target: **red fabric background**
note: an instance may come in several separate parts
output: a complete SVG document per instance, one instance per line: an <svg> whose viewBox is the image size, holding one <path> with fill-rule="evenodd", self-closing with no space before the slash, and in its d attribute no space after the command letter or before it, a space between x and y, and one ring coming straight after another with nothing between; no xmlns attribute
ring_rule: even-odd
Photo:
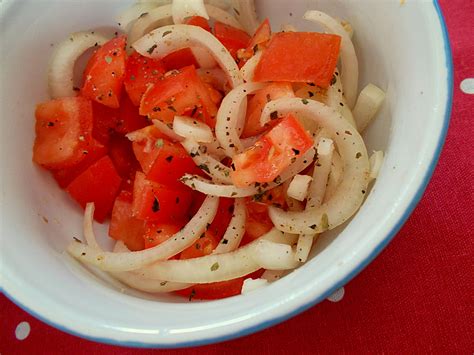
<svg viewBox="0 0 474 355"><path fill-rule="evenodd" d="M346 286L344 299L336 303L325 301L291 320L253 335L219 344L180 350L156 350L162 354L220 354L226 351L272 353L292 352L297 353L457 353L472 354L474 350L473 267L474 254L473 233L474 208L473 197L474 164L471 157L474 145L474 96L462 93L459 82L474 75L474 2L470 0L441 0L441 4L449 30L455 67L454 100L451 122L445 146L433 177L422 200L398 235L373 263ZM21 310L4 297L0 296L1 321L0 338L0 354L102 353L119 354L143 353L152 351L130 349L98 344L65 334L42 323ZM15 328L20 321L28 321L31 326L31 334L23 342L15 338Z"/></svg>

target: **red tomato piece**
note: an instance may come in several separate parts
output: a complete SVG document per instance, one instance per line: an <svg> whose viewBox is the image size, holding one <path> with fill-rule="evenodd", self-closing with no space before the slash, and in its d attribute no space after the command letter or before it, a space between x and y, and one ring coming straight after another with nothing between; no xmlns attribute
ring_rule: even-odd
<svg viewBox="0 0 474 355"><path fill-rule="evenodd" d="M145 116L140 116L138 107L134 106L131 100L127 95L123 95L121 102L120 107L118 118L119 118L115 128L115 131L122 134L126 134L133 131L140 129L149 125L150 124Z"/></svg>
<svg viewBox="0 0 474 355"><path fill-rule="evenodd" d="M133 215L137 218L144 220L162 223L176 223L182 220L186 217L192 201L192 193L189 189L179 188L162 185L158 183L147 180L144 173L137 172L134 183L133 198Z"/></svg>
<svg viewBox="0 0 474 355"><path fill-rule="evenodd" d="M230 53L234 59L237 58L237 52L239 49L246 48L250 40L250 36L244 31L222 23L217 21L216 20L214 27L214 34L217 39L225 46Z"/></svg>
<svg viewBox="0 0 474 355"><path fill-rule="evenodd" d="M175 224L163 223L147 222L145 226L145 232L143 236L145 247L145 249L151 248L164 242L178 232L185 224L184 222L177 223Z"/></svg>
<svg viewBox="0 0 474 355"><path fill-rule="evenodd" d="M205 19L205 18L198 16L194 16L190 17L184 21L185 24L190 25L197 26L202 28L209 32L211 32L211 29L208 20Z"/></svg>
<svg viewBox="0 0 474 355"><path fill-rule="evenodd" d="M120 104L120 100L125 71L126 54L125 50L126 42L126 36L119 36L109 41L97 50L91 58L88 63L84 73L84 83L81 92L82 95L98 102L106 106L113 108L118 108Z"/></svg>
<svg viewBox="0 0 474 355"><path fill-rule="evenodd" d="M298 155L303 154L312 146L313 142L310 136L299 122L292 114L289 114L253 145L242 153L235 156L233 161L235 168L231 176L233 181L236 186L247 186L256 182L261 183L270 182L276 178L282 171L290 165L292 159Z"/></svg>
<svg viewBox="0 0 474 355"><path fill-rule="evenodd" d="M93 164L71 182L66 189L73 198L84 208L88 202L95 202L95 211L94 218L99 222L103 222L110 213L113 207L114 201L119 191L121 183L121 179L116 170L110 158L105 156Z"/></svg>
<svg viewBox="0 0 474 355"><path fill-rule="evenodd" d="M87 151L85 158L75 165L71 167L52 171L54 177L57 182L61 188L67 187L71 182L91 165L98 160L107 154L107 148L95 139L91 139L89 146L83 151Z"/></svg>
<svg viewBox="0 0 474 355"><path fill-rule="evenodd" d="M36 135L33 150L33 161L42 166L48 169L64 169L75 165L85 158L87 153L85 152L90 143L92 132L93 123L92 106L90 101L81 97L73 97L71 98L63 98L50 101L37 105L35 113L36 121L35 129Z"/></svg>
<svg viewBox="0 0 474 355"><path fill-rule="evenodd" d="M93 115L93 128L92 133L93 137L103 144L107 145L111 137L114 133L120 121L120 109L113 109L93 101L92 103Z"/></svg>
<svg viewBox="0 0 474 355"><path fill-rule="evenodd" d="M290 83L280 83L276 82L270 84L266 87L256 92L255 94L248 102L246 121L242 135L243 138L257 135L262 133L270 127L272 122L269 125L261 127L260 122L260 118L264 108L268 101L288 97L295 97L292 87Z"/></svg>
<svg viewBox="0 0 474 355"><path fill-rule="evenodd" d="M214 233L209 230L207 230L195 243L186 249L181 252L180 259L188 259L200 257L211 254L212 252L217 246L219 242Z"/></svg>
<svg viewBox="0 0 474 355"><path fill-rule="evenodd" d="M162 76L166 71L161 60L144 57L137 52L133 52L128 58L126 64L126 70L124 80L124 85L128 95L135 106L139 106L141 98L145 92L149 84L153 84L161 80Z"/></svg>
<svg viewBox="0 0 474 355"><path fill-rule="evenodd" d="M338 59L341 37L336 35L311 32L281 32L273 35L255 70L254 76L254 80L259 82L266 81L310 82L325 88L329 86Z"/></svg>
<svg viewBox="0 0 474 355"><path fill-rule="evenodd" d="M227 229L233 214L234 210L234 199L228 198L224 198L220 197L218 209L216 215L209 228L210 231L216 236L219 241L222 237Z"/></svg>
<svg viewBox="0 0 474 355"><path fill-rule="evenodd" d="M144 233L145 225L144 221L137 219L132 216L132 194L128 191L122 191L115 200L113 207L111 219L109 227L109 236L116 240L120 240L124 242L129 249L135 251L144 249L145 246L143 237Z"/></svg>
<svg viewBox="0 0 474 355"><path fill-rule="evenodd" d="M191 49L189 48L184 48L179 50L178 50L169 54L161 59L163 65L166 71L174 70L183 68L189 66L193 66L199 69L199 64L196 59Z"/></svg>
<svg viewBox="0 0 474 355"><path fill-rule="evenodd" d="M225 298L233 296L240 294L242 289L244 278L243 277L239 278L226 281L204 284L197 284L188 288L174 292L178 293L177 294L187 298L191 301L193 299L212 300Z"/></svg>
<svg viewBox="0 0 474 355"><path fill-rule="evenodd" d="M246 205L247 205L247 219L246 223L245 234L241 242L241 246L245 245L260 237L268 232L273 228L273 224L268 214L268 205L252 201L248 201Z"/></svg>
<svg viewBox="0 0 474 355"><path fill-rule="evenodd" d="M108 153L117 171L122 178L127 179L133 179L136 171L140 169L140 165L135 157L132 147L132 142L125 137L116 135L110 141L109 149Z"/></svg>
<svg viewBox="0 0 474 355"><path fill-rule="evenodd" d="M263 50L262 49L266 48L267 44L270 39L271 35L271 27L268 19L265 19L260 25L257 29L255 33L248 44L246 49L242 49L238 51L237 55L240 61L244 62L254 55L257 49ZM241 64L241 62L238 63Z"/></svg>
<svg viewBox="0 0 474 355"><path fill-rule="evenodd" d="M208 91L198 76L194 67L190 66L171 73L158 83L150 86L142 98L140 106L140 114L153 118L159 119L166 123L171 123L176 115L181 115L190 109L199 108L203 107L211 117L215 117L218 109L211 99Z"/></svg>

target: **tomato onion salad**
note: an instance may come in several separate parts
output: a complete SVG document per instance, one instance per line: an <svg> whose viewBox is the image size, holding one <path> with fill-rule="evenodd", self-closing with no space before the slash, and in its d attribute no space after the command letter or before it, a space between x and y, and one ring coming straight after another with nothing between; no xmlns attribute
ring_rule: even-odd
<svg viewBox="0 0 474 355"><path fill-rule="evenodd" d="M85 209L83 231L85 240L74 239L66 250L81 262L99 268L129 287L148 293L174 292L190 299L216 299L249 292L277 279L305 262L319 235L340 225L353 216L362 204L370 182L376 178L383 160L383 153L379 150L369 157L361 135L384 101L384 91L369 83L358 96L358 63L350 25L319 11L306 11L304 19L320 25L326 32L298 32L294 26L284 25L281 32L272 32L269 20L258 22L253 1L223 1L175 0L138 2L118 16L120 31L111 36L92 30L72 34L56 47L50 63L48 80L51 100L36 106L36 136L33 152L33 161L51 172L60 186ZM117 241L112 251L102 248L94 235L93 220L102 223L110 217L108 236ZM73 75L77 60L90 48L95 48L82 75L82 84L75 88Z"/></svg>

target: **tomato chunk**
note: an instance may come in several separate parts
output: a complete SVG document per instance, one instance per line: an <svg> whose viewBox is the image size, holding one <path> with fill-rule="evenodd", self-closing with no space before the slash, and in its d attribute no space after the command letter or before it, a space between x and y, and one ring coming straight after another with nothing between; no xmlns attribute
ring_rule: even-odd
<svg viewBox="0 0 474 355"><path fill-rule="evenodd" d="M227 229L233 214L234 210L234 199L228 198L222 198L222 196L219 200L219 206L216 215L214 219L209 227L209 231L210 231L216 236L219 241L222 237Z"/></svg>
<svg viewBox="0 0 474 355"><path fill-rule="evenodd" d="M129 97L135 106L139 106L141 98L145 92L149 84L153 84L159 81L166 70L161 60L144 57L137 52L133 52L128 58L126 64L126 70L124 80L124 85Z"/></svg>
<svg viewBox="0 0 474 355"><path fill-rule="evenodd" d="M93 164L71 182L66 189L73 198L84 208L88 202L95 202L95 209L94 218L99 222L103 222L112 210L115 198L120 189L121 179L116 170L110 158L105 156Z"/></svg>
<svg viewBox="0 0 474 355"><path fill-rule="evenodd" d="M296 118L292 114L288 114L286 117L261 138L251 147L246 150L242 153L235 156L233 162L236 170L232 172L231 178L236 186L247 186L256 182L261 183L270 182L276 178L283 170L289 166L293 158L298 155L303 154L312 146L313 142L310 136Z"/></svg>
<svg viewBox="0 0 474 355"><path fill-rule="evenodd" d="M143 237L145 246L145 249L151 248L164 242L178 232L185 224L185 221L173 224L167 223L163 223L147 222L145 226L145 232Z"/></svg>
<svg viewBox="0 0 474 355"><path fill-rule="evenodd" d="M245 62L256 53L257 49L261 50L266 48L271 36L271 27L268 19L265 19L260 25L251 39L247 46L247 48L239 50L237 54L239 60L239 65L241 64L240 60L241 61Z"/></svg>
<svg viewBox="0 0 474 355"><path fill-rule="evenodd" d="M161 59L161 60L166 71L175 70L183 68L189 66L193 66L199 69L199 64L196 59L191 49L189 48L184 48L179 50L178 50L169 54Z"/></svg>
<svg viewBox="0 0 474 355"><path fill-rule="evenodd" d="M109 41L96 51L89 61L84 73L84 83L81 92L82 95L98 102L106 106L113 108L118 108L120 104L120 100L125 71L126 54L125 50L126 42L126 36L119 36Z"/></svg>
<svg viewBox="0 0 474 355"><path fill-rule="evenodd" d="M175 223L184 219L190 207L192 200L192 192L188 189L166 186L152 181L146 180L145 174L137 171L135 179L133 193L133 215L137 218L144 220L165 223Z"/></svg>
<svg viewBox="0 0 474 355"><path fill-rule="evenodd" d="M120 107L117 124L115 128L115 131L122 134L126 134L133 131L140 129L149 125L150 124L145 116L140 116L138 107L134 106L131 100L127 95L123 95L121 100Z"/></svg>
<svg viewBox="0 0 474 355"><path fill-rule="evenodd" d="M217 108L210 96L209 92L199 78L194 67L190 66L171 73L158 83L151 85L143 96L140 106L140 114L153 118L159 119L166 123L171 123L176 115L180 115L189 110L195 108L197 109L203 107L211 117L215 117L217 112Z"/></svg>
<svg viewBox="0 0 474 355"><path fill-rule="evenodd" d="M86 157L86 150L90 143L93 124L92 106L90 101L81 97L74 97L70 98L63 98L50 101L37 105L35 113L36 119L35 131L36 135L33 151L33 161L42 166L49 169L62 169L73 166L78 163Z"/></svg>
<svg viewBox="0 0 474 355"><path fill-rule="evenodd" d="M251 242L260 237L268 232L273 228L273 224L268 214L268 205L252 201L247 201L246 205L247 207L247 217L245 229L246 231L243 238L241 242L241 246L245 245Z"/></svg>
<svg viewBox="0 0 474 355"><path fill-rule="evenodd" d="M311 32L281 32L273 35L255 70L254 81L276 81L299 82L311 82L317 85L325 88L329 86L338 59L341 37L336 35Z"/></svg>
<svg viewBox="0 0 474 355"><path fill-rule="evenodd" d="M244 31L222 23L217 21L216 20L214 27L214 34L217 39L225 46L230 53L234 59L237 58L237 51L242 48L246 48L250 40L250 36Z"/></svg>
<svg viewBox="0 0 474 355"><path fill-rule="evenodd" d="M188 25L191 25L200 27L204 29L209 32L211 32L211 29L208 20L205 19L205 18L198 16L193 16L187 19L186 19L184 23Z"/></svg>
<svg viewBox="0 0 474 355"><path fill-rule="evenodd" d="M116 240L120 240L124 242L129 249L134 251L143 249L145 244L143 237L145 226L144 221L137 219L132 216L132 193L122 190L115 200L112 213L109 229L109 236Z"/></svg>
<svg viewBox="0 0 474 355"><path fill-rule="evenodd" d="M77 164L71 167L63 169L55 170L53 171L53 175L55 179L58 183L61 188L67 187L71 182L91 165L98 160L107 154L107 148L103 145L94 139L91 139L89 146L84 150L88 152L87 153L84 159Z"/></svg>
<svg viewBox="0 0 474 355"><path fill-rule="evenodd" d="M120 121L120 109L113 109L93 101L92 103L93 115L93 127L92 134L94 138L98 140L101 144L107 145L111 137L114 133Z"/></svg>
<svg viewBox="0 0 474 355"><path fill-rule="evenodd" d="M261 127L260 122L260 118L264 108L268 101L286 97L295 97L292 87L290 83L282 83L276 82L270 84L266 87L256 92L255 94L248 102L246 121L242 135L243 138L257 135L262 133L270 127L272 122L269 125Z"/></svg>
<svg viewBox="0 0 474 355"><path fill-rule="evenodd" d="M219 242L217 238L211 230L207 230L195 243L186 249L181 252L180 259L189 259L193 258L200 257L211 254L212 252L217 246Z"/></svg>
<svg viewBox="0 0 474 355"><path fill-rule="evenodd" d="M136 171L140 169L140 165L135 157L132 147L132 142L125 137L116 135L110 141L109 149L108 153L117 171L122 178L127 179L133 179Z"/></svg>
<svg viewBox="0 0 474 355"><path fill-rule="evenodd" d="M233 296L240 294L242 289L244 278L243 277L239 278L226 281L204 284L197 284L188 288L174 292L178 293L177 294L187 298L191 301L193 299L212 300L225 298Z"/></svg>

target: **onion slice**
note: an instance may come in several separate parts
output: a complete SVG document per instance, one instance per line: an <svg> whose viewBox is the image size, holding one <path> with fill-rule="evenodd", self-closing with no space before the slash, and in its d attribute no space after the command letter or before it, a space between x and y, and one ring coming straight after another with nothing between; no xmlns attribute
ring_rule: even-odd
<svg viewBox="0 0 474 355"><path fill-rule="evenodd" d="M334 74L335 80L333 84L328 87L326 97L325 103L329 106L337 110L352 126L357 127L351 110L349 108L346 100L343 94L344 90L342 86L341 81L340 75L338 70L336 67Z"/></svg>
<svg viewBox="0 0 474 355"><path fill-rule="evenodd" d="M196 46L206 48L213 56L225 72L233 88L243 83L237 64L228 51L217 38L207 31L197 26L181 25L172 25L158 28L134 43L133 46L138 52L144 56L154 58L161 58L175 51L183 48Z"/></svg>
<svg viewBox="0 0 474 355"><path fill-rule="evenodd" d="M132 25L128 34L128 43L131 47L138 40L149 32L158 27L172 24L172 5L164 5L159 7L152 9L146 13L142 14Z"/></svg>
<svg viewBox="0 0 474 355"><path fill-rule="evenodd" d="M363 132L367 126L369 124L380 108L385 98L385 92L376 86L372 84L368 84L360 93L353 111L353 113L359 132Z"/></svg>
<svg viewBox="0 0 474 355"><path fill-rule="evenodd" d="M220 254L232 251L238 248L243 236L245 232L246 214L246 210L245 203L244 199L239 198L234 200L234 209L232 217L230 221L227 229L222 238L220 242L213 252L215 254Z"/></svg>
<svg viewBox="0 0 474 355"><path fill-rule="evenodd" d="M370 173L369 177L371 181L377 178L384 159L384 155L383 151L374 151L369 160L370 166Z"/></svg>
<svg viewBox="0 0 474 355"><path fill-rule="evenodd" d="M252 82L253 80L254 74L256 67L258 64L262 55L263 51L260 51L255 54L244 64L240 70L241 75L244 81L247 82Z"/></svg>
<svg viewBox="0 0 474 355"><path fill-rule="evenodd" d="M173 122L173 131L178 135L184 138L188 138L201 143L211 143L213 140L213 134L211 128L203 122L197 120L189 117L181 116L175 116Z"/></svg>
<svg viewBox="0 0 474 355"><path fill-rule="evenodd" d="M101 269L107 271L127 271L137 269L158 260L164 260L175 255L193 244L202 234L206 229L207 224L212 222L217 211L219 198L207 196L200 209L185 227L168 240L152 248L144 250L124 253L117 253L101 251L80 242L74 241L68 246L67 251L81 262L86 262L97 266Z"/></svg>
<svg viewBox="0 0 474 355"><path fill-rule="evenodd" d="M342 39L341 44L341 49L340 53L342 65L342 84L344 89L344 93L350 108L353 108L355 104L357 94L358 82L358 60L356 55L354 46L348 34L340 22L327 14L319 11L312 10L305 13L303 17L304 19L315 22L323 26L328 32L341 36Z"/></svg>
<svg viewBox="0 0 474 355"><path fill-rule="evenodd" d="M303 100L295 98L284 98L268 102L263 112L279 111L278 113L284 115L291 112L297 116L311 118L327 131L330 137L334 142L344 163L344 178L331 199L314 210L298 212L286 212L272 206L269 210L270 217L277 228L286 232L302 234L312 234L319 233L327 229L331 229L343 223L355 213L361 204L368 185L369 165L366 147L362 138L355 128L350 125L342 116L333 109L319 102L311 100ZM266 123L271 117L262 117L261 122ZM268 111L267 107L272 107Z"/></svg>
<svg viewBox="0 0 474 355"><path fill-rule="evenodd" d="M246 102L247 96L265 87L265 84L259 83L246 83L235 88L224 97L218 111L216 119L216 127L215 131L216 137L220 144L224 149L227 155L231 157L243 151L243 147L239 137L237 127L241 125L240 121L245 118L245 112L242 114L243 109L241 108L242 102Z"/></svg>
<svg viewBox="0 0 474 355"><path fill-rule="evenodd" d="M110 38L94 32L78 32L72 34L66 39L57 45L49 63L48 82L50 96L54 99L56 98L76 96L78 94L74 89L73 81L74 73L74 67L77 59L87 50L92 47L100 46L107 42Z"/></svg>
<svg viewBox="0 0 474 355"><path fill-rule="evenodd" d="M208 20L209 18L208 14L205 7L203 0L172 0L172 15L174 24L179 24L183 23L186 18L194 16L199 16L204 18Z"/></svg>

